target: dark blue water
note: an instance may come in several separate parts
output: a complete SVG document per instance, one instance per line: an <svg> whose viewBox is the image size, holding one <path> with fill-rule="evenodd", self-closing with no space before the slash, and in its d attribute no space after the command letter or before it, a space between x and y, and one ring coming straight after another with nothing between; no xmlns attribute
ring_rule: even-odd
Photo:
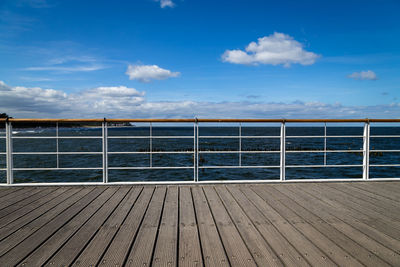
<svg viewBox="0 0 400 267"><path fill-rule="evenodd" d="M316 150L324 150L324 138L293 138L289 136L315 136L324 135L324 127L287 127L286 153L286 165L324 165L324 153L299 153L295 151ZM193 139L158 139L152 138L152 151L185 151L191 153L181 154L152 154L152 167L174 166L193 167ZM248 151L280 151L280 138L242 138L242 149L241 162L242 166L280 166L280 153L263 154L259 153L244 153ZM57 170L53 171L14 171L14 182L65 182L102 181L102 170L80 170L68 171ZM193 169L153 170L109 170L109 181L186 181L193 180ZM236 169L221 168L217 169L199 169L199 180L247 180L257 179L264 180L279 179L279 168L246 168ZM353 167L339 168L323 167L321 168L286 168L286 179L339 178L362 178L362 167ZM102 139L59 139L59 152L102 152ZM13 143L14 152L56 152L56 139L20 139L14 138ZM14 155L14 168L52 168L57 166L56 155ZM59 167L66 168L102 167L102 155L59 155ZM110 139L108 143L109 152L148 152L150 148L150 139ZM150 163L150 154L109 154L109 167L148 167ZM199 166L235 166L239 164L239 153L200 153ZM199 142L199 151L230 151L239 149L239 138L201 138ZM347 165L362 164L362 152L352 152L350 153L327 153L326 160L327 165ZM362 138L327 138L327 150L362 150ZM152 132L153 136L193 136L193 127L153 127ZM400 153L370 152L370 164L400 164ZM200 127L200 136L238 136L238 127ZM242 127L242 136L280 136L280 127ZM109 128L109 136L149 136L149 127ZM59 136L101 136L101 128L60 128ZM400 149L400 138L371 138L371 149ZM370 167L370 177L400 177L400 167ZM25 130L14 129L14 137L33 136L55 136L55 129L39 128ZM327 134L332 136L345 135L363 135L363 127L327 127ZM371 135L400 135L400 127L371 127ZM0 132L0 152L5 152L4 132ZM6 168L5 155L0 155L0 168ZM5 182L5 171L0 171L0 181Z"/></svg>

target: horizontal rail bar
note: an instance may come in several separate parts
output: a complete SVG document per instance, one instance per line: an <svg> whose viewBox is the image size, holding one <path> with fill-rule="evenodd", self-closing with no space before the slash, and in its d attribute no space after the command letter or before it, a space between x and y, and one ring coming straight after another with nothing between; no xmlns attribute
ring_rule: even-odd
<svg viewBox="0 0 400 267"><path fill-rule="evenodd" d="M142 167L108 167L109 170L144 170L157 169L161 170L168 169L192 169L195 167L191 166L177 166L173 167L167 166L154 166L148 167L144 166Z"/></svg>
<svg viewBox="0 0 400 267"><path fill-rule="evenodd" d="M286 150L287 153L326 153L354 153L363 152L363 150L325 150L327 151L323 150Z"/></svg>
<svg viewBox="0 0 400 267"><path fill-rule="evenodd" d="M363 150L325 150L327 151L321 150L286 150L286 152L295 153L342 153L350 153L363 152ZM220 150L222 151L199 151L199 153L205 153L203 154L214 153L218 153L216 154L222 153L220 154L227 153L280 153L280 151L279 150L273 151L261 151L263 150L257 151L248 151L244 150L238 151L224 151Z"/></svg>
<svg viewBox="0 0 400 267"><path fill-rule="evenodd" d="M103 152L13 152L12 155L54 155L58 154L62 155L87 154L94 154L99 155ZM191 154L194 152L192 151L143 151L144 152L137 151L124 151L120 152L106 152L109 154ZM291 153L350 153L354 153L363 152L363 150L329 150L323 151L325 150L286 150L286 152ZM225 154L234 153L280 153L280 150L272 151L264 151L260 150L260 151L256 150L226 151L221 150L219 151L204 151L197 151L203 154L222 154L227 153ZM400 152L400 150L372 150L369 152ZM7 153L0 153L0 155L5 154Z"/></svg>
<svg viewBox="0 0 400 267"><path fill-rule="evenodd" d="M363 165L361 164L359 165L286 165L286 168L325 168L344 167L362 167ZM217 169L215 168L227 169L229 168L234 169L239 168L237 169L246 168L280 168L280 166L235 166L231 166L227 165L229 166L200 166L197 168L202 169Z"/></svg>
<svg viewBox="0 0 400 267"><path fill-rule="evenodd" d="M123 185L155 185L160 184L164 185L173 184L218 184L223 183L232 184L249 183L253 184L260 183L304 183L327 182L325 183L334 182L366 182L361 178L350 178L346 179L340 178L334 178L324 179L319 178L315 179L292 179L281 181L279 179L263 180L218 180L190 181L136 181L114 182L108 182L106 185L102 182L64 182L50 183L46 182L42 183L35 182L31 183L17 183L10 185L4 183L0 183L0 186L8 187L11 186L19 186L23 187L30 186L36 187L37 186L50 186L54 185L65 186L79 186L92 185L103 186L116 185L114 186ZM385 181L399 181L400 178L371 178L368 180L374 182Z"/></svg>
<svg viewBox="0 0 400 267"><path fill-rule="evenodd" d="M370 138L400 138L400 135L371 135Z"/></svg>
<svg viewBox="0 0 400 267"><path fill-rule="evenodd" d="M60 137L52 136L13 136L13 139L102 139L102 137L100 136L58 136Z"/></svg>
<svg viewBox="0 0 400 267"><path fill-rule="evenodd" d="M108 139L148 139L151 137L149 136L108 136ZM151 136L152 139L193 139L193 136Z"/></svg>
<svg viewBox="0 0 400 267"><path fill-rule="evenodd" d="M150 151L144 152L130 151L132 152L129 151L125 152L108 152L108 154L193 154L193 151Z"/></svg>
<svg viewBox="0 0 400 267"><path fill-rule="evenodd" d="M274 165L268 166L258 166L260 165L254 166L249 165L247 166L231 166L227 165L225 166L198 166L199 169L215 169L219 168L224 169L242 169L259 168L280 168L280 166L272 166Z"/></svg>
<svg viewBox="0 0 400 267"><path fill-rule="evenodd" d="M94 154L99 155L97 154L102 154L102 152L14 152L11 154L16 155L54 155L58 154L62 155L65 154L63 155L87 154Z"/></svg>
<svg viewBox="0 0 400 267"><path fill-rule="evenodd" d="M252 139L261 138L265 139L270 138L280 138L280 136L240 136L242 137L238 136L199 136L199 138L204 138L204 139L208 138L212 139L213 138L219 138L217 139L222 138L220 139L225 138L234 138L232 139L247 138Z"/></svg>
<svg viewBox="0 0 400 267"><path fill-rule="evenodd" d="M368 166L373 167L400 167L400 164L371 164Z"/></svg>
<svg viewBox="0 0 400 267"><path fill-rule="evenodd" d="M355 165L286 165L287 168L326 168L343 167L363 167L363 165L362 164L359 164Z"/></svg>
<svg viewBox="0 0 400 267"><path fill-rule="evenodd" d="M50 170L48 171L57 170L102 170L102 168L100 167L87 167L85 168L76 167L72 168L13 168L14 171L45 171Z"/></svg>
<svg viewBox="0 0 400 267"><path fill-rule="evenodd" d="M279 150L275 151L250 151L242 150L240 151L198 151L199 153L206 154L222 154L227 153L225 154L234 153L280 153L280 151Z"/></svg>
<svg viewBox="0 0 400 267"><path fill-rule="evenodd" d="M361 135L333 135L329 136L286 136L286 139L291 138L326 138L324 137L329 138L363 138L363 136Z"/></svg>
<svg viewBox="0 0 400 267"><path fill-rule="evenodd" d="M13 136L13 139L57 139L55 138L62 139L101 139L101 136L58 136L60 137L52 136ZM150 136L108 136L108 139L146 139L150 138ZM193 136L152 136L153 139L193 139ZM237 139L241 137L238 136L199 136L199 138L204 138L204 139L208 138L212 139L213 138L227 138ZM280 136L243 136L240 138L256 139L257 138L265 139L270 138L280 138ZM361 138L364 136L354 135L347 136L326 136L328 138ZM287 138L324 138L325 136L287 136ZM374 137L382 137L380 136L371 136ZM391 136L394 137L400 137L400 136Z"/></svg>
<svg viewBox="0 0 400 267"><path fill-rule="evenodd" d="M370 150L370 152L400 152L400 150Z"/></svg>
<svg viewBox="0 0 400 267"><path fill-rule="evenodd" d="M88 122L86 123L95 122L99 123L106 122L116 122L114 123L123 122L159 122L166 123L170 122L177 123L189 123L200 122L217 123L221 122L230 123L238 122L257 123L284 123L282 122L291 123L335 123L365 123L369 122L390 123L400 123L400 119L333 119L199 119L201 118L195 119L103 119L105 118L97 119L46 119L18 118L13 118L5 119L0 119L0 123L8 121L18 123L26 122L43 123L69 123Z"/></svg>

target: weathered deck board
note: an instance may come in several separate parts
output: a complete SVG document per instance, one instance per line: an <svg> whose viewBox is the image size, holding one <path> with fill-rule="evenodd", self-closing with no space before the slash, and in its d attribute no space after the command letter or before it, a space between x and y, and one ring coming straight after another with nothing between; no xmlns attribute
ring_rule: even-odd
<svg viewBox="0 0 400 267"><path fill-rule="evenodd" d="M166 187L162 186L156 188L154 194L144 218L129 255L126 262L126 266L149 266L151 263L154 250L160 225L161 216L165 203Z"/></svg>
<svg viewBox="0 0 400 267"><path fill-rule="evenodd" d="M228 260L221 240L212 215L208 204L203 191L200 186L192 187L192 192L195 206L199 232L204 264L207 266L229 266L229 262Z"/></svg>
<svg viewBox="0 0 400 267"><path fill-rule="evenodd" d="M372 264L376 266L386 266L387 263L369 251L364 247L360 244L356 242L336 228L322 220L315 214L319 214L319 212L314 214L302 206L278 192L268 189L269 194L270 193L272 198L276 198L281 197L286 201L282 207L287 210L291 210L307 223L311 224L314 227L328 238L348 252L351 256L359 261L364 264ZM307 206L311 203L306 203Z"/></svg>
<svg viewBox="0 0 400 267"><path fill-rule="evenodd" d="M178 240L178 211L179 213L178 200L179 192L177 186L172 186L168 188L167 195L166 195L162 217L160 226L156 245L152 262L153 266L177 266Z"/></svg>
<svg viewBox="0 0 400 267"><path fill-rule="evenodd" d="M365 265L370 266L400 265L400 186L400 182L310 183L217 185L99 186L0 188L0 266L35 266L39 265L60 266L68 265L83 266L142 266L146 265L179 266L271 266L275 265L296 266L328 266L332 265L347 266Z"/></svg>
<svg viewBox="0 0 400 267"><path fill-rule="evenodd" d="M290 241L278 229L275 224L275 220L261 209L261 210L257 208L256 203L263 200L257 198L254 192L250 191L242 192L239 187L229 186L228 188L232 195L238 203L245 211L247 215L256 227L259 232L263 235L264 239L268 242L279 258L286 266L308 266L308 263L303 258ZM299 239L293 239L302 242L301 238ZM272 219L274 223L270 223Z"/></svg>
<svg viewBox="0 0 400 267"><path fill-rule="evenodd" d="M350 238L370 251L374 251L377 256L384 260L393 265L400 265L400 255L397 255L394 250L387 247L376 241L370 236L374 235L368 235L369 229L362 231L364 229L361 227L355 227L345 222L345 220L341 220L341 216L337 216L337 214L327 212L327 209L318 203L308 198L302 198L301 194L293 194L294 191L285 191L279 188L280 191L290 197L300 205L304 208L317 215L325 222L334 227ZM297 192L299 191L297 187L293 188ZM309 205L310 202L316 203L313 205ZM386 244L389 242L385 242Z"/></svg>
<svg viewBox="0 0 400 267"><path fill-rule="evenodd" d="M4 254L9 250L21 242L27 237L39 229L56 216L61 212L68 208L68 207L93 190L94 189L86 189L81 190L77 187L78 192L69 197L68 191L67 194L63 194L58 198L49 202L43 209L38 209L33 211L4 227L0 229L0 236L2 237L2 241L0 243L0 258Z"/></svg>
<svg viewBox="0 0 400 267"><path fill-rule="evenodd" d="M37 208L47 203L51 200L69 189L67 188L61 188L54 190L57 188L49 188L48 190L44 190L38 194L36 194L34 198L30 198L26 199L27 203L25 203L25 200L20 202L16 204L0 210L0 228L21 217L28 213L33 211Z"/></svg>
<svg viewBox="0 0 400 267"><path fill-rule="evenodd" d="M196 218L192 196L190 187L186 186L187 187L180 187L179 202L179 206L180 210L179 215L179 266L202 266L203 264L202 255L198 230Z"/></svg>
<svg viewBox="0 0 400 267"><path fill-rule="evenodd" d="M233 266L256 266L253 257L247 247L245 242L241 237L235 225L217 195L213 186L204 186L203 189L205 194L211 210L222 241L230 263Z"/></svg>
<svg viewBox="0 0 400 267"><path fill-rule="evenodd" d="M101 227L98 232L81 254L79 256L74 263L75 266L96 266L106 249L108 245L111 241L124 221L127 215L134 205L139 195L142 190L142 187L135 187L131 189L127 196L123 201L113 212L113 213Z"/></svg>
<svg viewBox="0 0 400 267"><path fill-rule="evenodd" d="M217 187L217 192L232 220L239 232L243 240L246 244L256 263L260 266L283 266L282 262L280 261L275 253L261 235L250 220L245 214L241 208L233 198L227 191L225 187Z"/></svg>
<svg viewBox="0 0 400 267"><path fill-rule="evenodd" d="M123 266L129 253L143 219L144 215L148 208L149 204L154 192L154 187L146 187L142 192L139 198L128 215L125 221L116 235L108 249L105 253L100 263L105 266Z"/></svg>
<svg viewBox="0 0 400 267"><path fill-rule="evenodd" d="M270 193L265 190L268 188L262 187L257 188L253 188L254 192L265 201L258 204L261 209L266 211L274 219L273 221L279 228L281 232L287 234L288 239L308 262L309 265L326 265L320 263L325 261L328 264L332 264L332 260L329 259L336 257L336 262L340 265L352 265L357 266L356 262L349 257L347 253L328 238L315 227L311 224L307 222L297 214L283 205L280 196L270 196Z"/></svg>

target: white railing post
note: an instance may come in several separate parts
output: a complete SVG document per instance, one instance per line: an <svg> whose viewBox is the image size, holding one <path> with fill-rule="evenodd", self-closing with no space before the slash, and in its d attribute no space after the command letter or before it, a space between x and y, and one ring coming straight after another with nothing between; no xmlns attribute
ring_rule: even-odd
<svg viewBox="0 0 400 267"><path fill-rule="evenodd" d="M196 176L196 150L197 152L196 145L196 121L193 125L193 180L195 183L197 179Z"/></svg>
<svg viewBox="0 0 400 267"><path fill-rule="evenodd" d="M59 167L59 125L57 121L56 123L56 162L57 160L56 164L57 170Z"/></svg>
<svg viewBox="0 0 400 267"><path fill-rule="evenodd" d="M242 164L242 126L240 122L239 124L239 166L243 165Z"/></svg>
<svg viewBox="0 0 400 267"><path fill-rule="evenodd" d="M281 128L280 145L280 180L283 181L285 180L285 162L286 144L286 132L285 123L284 120L281 124Z"/></svg>
<svg viewBox="0 0 400 267"><path fill-rule="evenodd" d="M363 141L363 178L364 180L368 180L369 178L369 160L370 140L370 125L369 121L364 124Z"/></svg>
<svg viewBox="0 0 400 267"><path fill-rule="evenodd" d="M327 164L327 125L325 121L324 126L324 166L328 165Z"/></svg>
<svg viewBox="0 0 400 267"><path fill-rule="evenodd" d="M14 181L13 176L13 151L12 132L12 126L11 122L7 121L6 122L6 154L7 174L7 184L13 184Z"/></svg>
<svg viewBox="0 0 400 267"><path fill-rule="evenodd" d="M196 182L200 181L199 180L199 130L198 121L196 117Z"/></svg>
<svg viewBox="0 0 400 267"><path fill-rule="evenodd" d="M152 159L152 124L150 121L149 130L149 165L151 169L153 164Z"/></svg>
<svg viewBox="0 0 400 267"><path fill-rule="evenodd" d="M103 123L102 121L102 152L103 158L103 183L108 183L108 131L106 119L105 118Z"/></svg>

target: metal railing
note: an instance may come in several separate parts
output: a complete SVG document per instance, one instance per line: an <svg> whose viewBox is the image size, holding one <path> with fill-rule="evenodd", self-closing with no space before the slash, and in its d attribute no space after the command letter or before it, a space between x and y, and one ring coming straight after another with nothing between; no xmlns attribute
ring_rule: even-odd
<svg viewBox="0 0 400 267"><path fill-rule="evenodd" d="M194 119L0 119L0 124L5 123L5 136L0 136L0 139L5 139L5 152L0 152L0 155L6 155L6 168L0 168L0 171L6 171L6 182L0 185L14 185L14 172L38 170L43 171L70 170L102 170L102 183L146 183L141 181L137 182L109 182L109 170L146 170L193 169L193 178L190 183L209 182L222 182L215 180L202 181L199 177L199 169L253 169L257 168L274 169L279 169L279 179L271 180L258 179L254 180L235 180L231 182L257 182L286 181L286 170L293 168L333 168L362 167L362 173L360 178L310 179L290 179L289 181L328 181L385 180L392 180L398 178L374 178L369 175L370 167L400 167L400 164L370 164L369 158L371 153L377 152L386 153L400 152L400 150L386 150L370 149L370 138L400 138L400 135L370 135L370 123L399 123L400 119L303 119ZM13 152L13 143L14 139L56 139L56 152ZM55 123L55 136L13 136L13 123ZM101 123L101 136L62 136L59 132L59 125L64 123ZM92 152L73 151L69 152L59 152L59 141L63 139L100 139L102 144L102 151ZM14 168L14 155L56 155L56 166L49 168L45 167L33 168ZM109 125L116 123L149 123L149 136L144 136L112 136L108 135ZM79 154L96 155L102 155L102 165L97 167L60 167L59 155L81 155ZM183 135L161 136L153 135L153 123L193 124L193 135ZM111 139L147 139L149 143L148 151L109 151L108 144ZM185 151L154 151L152 142L157 139L193 139L193 148ZM153 166L153 158L154 154L187 154L193 156L193 164L184 166ZM149 154L148 166L110 166L108 161L109 155L123 155L126 154ZM292 123L324 123L324 135L287 135L286 125ZM214 123L228 124L237 123L238 135L199 135L199 124L205 124ZM349 124L356 123L364 123L363 135L327 135L327 123L345 123ZM286 156L293 153L323 153L323 164L311 165L286 165ZM242 135L242 123L253 124L280 124L280 135ZM238 139L238 150L201 150L199 146L201 139ZM200 156L207 154L238 154L238 165L204 165L199 162ZM314 138L323 139L323 149L315 150L286 150L286 143L288 139L312 139ZM276 139L280 142L279 150L242 150L242 141L246 139ZM327 141L331 138L362 138L363 149L327 150ZM279 165L243 165L242 154L279 154ZM362 164L327 164L327 156L331 153L362 153ZM75 184L100 184L95 182L82 183ZM50 183L28 183L31 185L46 184ZM188 181L174 181L178 183L185 183ZM161 181L147 183L164 183Z"/></svg>

